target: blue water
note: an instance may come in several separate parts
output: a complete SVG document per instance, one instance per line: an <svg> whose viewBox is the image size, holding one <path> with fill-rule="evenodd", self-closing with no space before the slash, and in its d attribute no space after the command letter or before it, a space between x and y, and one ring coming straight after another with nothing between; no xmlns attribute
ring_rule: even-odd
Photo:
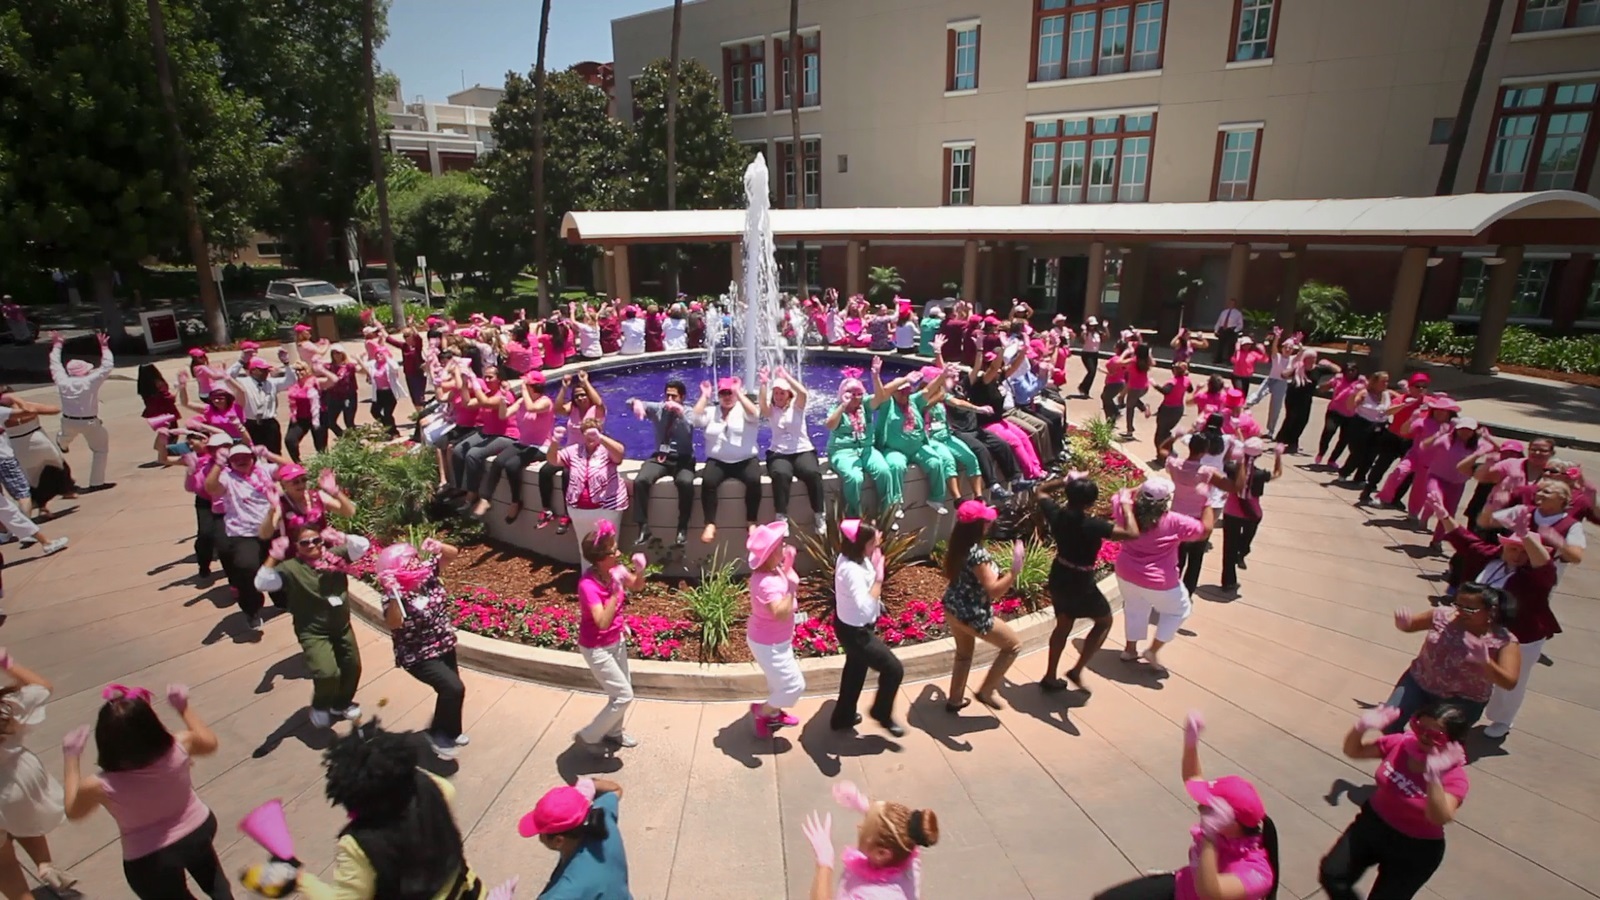
<svg viewBox="0 0 1600 900"><path fill-rule="evenodd" d="M661 401L667 380L676 377L687 385L686 407L691 407L698 398L700 381L715 381L711 368L698 359L667 361L643 361L636 364L592 370L590 383L605 400L609 412L605 433L623 443L628 459L647 459L656 451L653 423L635 418L629 406L628 400ZM825 452L827 443L826 417L836 400L839 384L844 380L840 370L848 365L863 369L862 380L870 386L870 356L814 352L808 355L801 379L810 395L806 415L807 429L819 453ZM902 375L916 367L903 360L885 356L882 375L885 381ZM696 458L704 460L704 434L697 428L693 433ZM769 442L770 430L762 426L759 442L763 457ZM724 365L717 374L730 374ZM756 385L746 385L753 392Z"/></svg>

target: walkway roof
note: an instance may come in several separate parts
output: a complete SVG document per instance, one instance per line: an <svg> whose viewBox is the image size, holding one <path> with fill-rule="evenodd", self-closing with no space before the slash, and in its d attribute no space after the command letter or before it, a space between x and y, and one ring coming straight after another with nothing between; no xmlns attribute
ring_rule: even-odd
<svg viewBox="0 0 1600 900"><path fill-rule="evenodd" d="M770 215L775 237L791 240L931 240L1038 241L1078 238L1108 241L1281 242L1440 245L1524 243L1575 245L1600 244L1600 198L1570 190L1528 193L1480 193L1445 196L1227 202L1030 205L975 207L774 209ZM743 236L744 210L698 211L596 211L567 213L561 234L569 241L594 244L728 242Z"/></svg>

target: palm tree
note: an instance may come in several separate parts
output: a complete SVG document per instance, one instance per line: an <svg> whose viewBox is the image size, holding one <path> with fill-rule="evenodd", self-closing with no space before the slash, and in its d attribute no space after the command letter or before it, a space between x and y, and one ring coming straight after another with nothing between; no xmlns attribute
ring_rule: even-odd
<svg viewBox="0 0 1600 900"><path fill-rule="evenodd" d="M542 0L535 70L534 136L533 165L535 220L535 265L538 278L537 295L537 307L540 318L550 314L552 299L548 289L549 273L547 240L546 236L547 218L545 191L545 137L543 125L546 90L546 57L551 5L551 0Z"/></svg>
<svg viewBox="0 0 1600 900"><path fill-rule="evenodd" d="M676 209L676 130L682 13L683 0L674 0L672 24L666 114L666 205L668 211ZM668 284L670 297L676 298L679 292L679 277L678 248L670 245L668 257Z"/></svg>
<svg viewBox="0 0 1600 900"><path fill-rule="evenodd" d="M362 30L369 146L387 276L394 319L397 326L405 321L403 301L400 292L387 190L386 164L380 144L376 103L376 73L374 53L375 11L375 0L365 0Z"/></svg>
<svg viewBox="0 0 1600 900"><path fill-rule="evenodd" d="M792 138L789 159L794 169L795 186L794 207L799 210L804 204L803 162L804 156L800 118L800 109L803 93L802 54L802 41L799 34L799 0L790 0L789 31L789 52L790 72L789 97ZM805 244L802 239L796 243L796 274L797 296L808 297L806 254Z"/></svg>
<svg viewBox="0 0 1600 900"><path fill-rule="evenodd" d="M159 0L147 0L149 27L157 75L165 113L171 133L173 162L185 212L188 244L192 263L196 269L199 295L207 326L214 342L221 344L227 341L227 323L222 313L216 284L211 275L209 250L201 224L189 162L187 144L182 132L166 40L163 12ZM120 342L123 335L113 333L113 338Z"/></svg>
<svg viewBox="0 0 1600 900"><path fill-rule="evenodd" d="M894 298L904 289L905 283L897 268L892 266L885 267L870 267L868 275L869 286L868 293L870 298L875 302L885 302Z"/></svg>

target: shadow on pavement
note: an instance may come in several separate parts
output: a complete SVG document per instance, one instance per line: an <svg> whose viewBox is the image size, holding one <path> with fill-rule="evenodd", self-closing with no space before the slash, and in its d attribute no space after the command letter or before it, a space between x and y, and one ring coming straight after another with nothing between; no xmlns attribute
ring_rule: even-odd
<svg viewBox="0 0 1600 900"><path fill-rule="evenodd" d="M254 694L264 694L270 692L273 688L276 680L281 677L285 680L310 680L310 675L302 654L297 652L276 662L265 670L261 681L255 689Z"/></svg>
<svg viewBox="0 0 1600 900"><path fill-rule="evenodd" d="M1164 688L1162 681L1167 677L1139 661L1123 661L1120 657L1120 650L1111 648L1101 650L1088 663L1088 669L1108 681L1160 690Z"/></svg>
<svg viewBox="0 0 1600 900"><path fill-rule="evenodd" d="M1343 778L1336 778L1332 783L1329 791L1324 798L1329 806L1338 806L1340 797L1346 797L1355 805L1359 807L1364 804L1374 793L1375 787L1369 784L1358 785Z"/></svg>
<svg viewBox="0 0 1600 900"><path fill-rule="evenodd" d="M969 752L973 749L970 742L958 739L963 735L999 729L1001 723L988 708L974 700L961 712L950 712L945 707L949 697L944 689L934 684L925 685L908 710L907 721L909 725L926 733L952 751ZM1000 688L1001 697L1006 696L1007 685Z"/></svg>
<svg viewBox="0 0 1600 900"><path fill-rule="evenodd" d="M778 755L792 749L792 743L786 738L779 736L768 739L757 738L752 729L750 716L747 714L739 717L719 730L712 743L725 755L751 769L759 768L762 764L761 757Z"/></svg>
<svg viewBox="0 0 1600 900"><path fill-rule="evenodd" d="M236 612L222 618L201 641L202 646L211 646L226 637L236 644L255 643L262 640L262 633L248 627L248 621L242 612Z"/></svg>
<svg viewBox="0 0 1600 900"><path fill-rule="evenodd" d="M623 768L623 761L609 752L597 754L579 746L574 743L561 752L556 758L556 767L563 781L569 784L575 783L579 777L615 773Z"/></svg>
<svg viewBox="0 0 1600 900"><path fill-rule="evenodd" d="M317 728L311 724L309 717L309 707L303 707L295 711L252 752L252 758L260 759L270 754L288 737L294 737L309 749L320 752L331 745L333 734L331 729Z"/></svg>
<svg viewBox="0 0 1600 900"><path fill-rule="evenodd" d="M832 778L841 772L840 758L876 755L886 752L899 752L902 746L878 734L861 735L854 729L834 731L829 723L836 701L829 700L804 724L798 739L801 746L823 775Z"/></svg>
<svg viewBox="0 0 1600 900"><path fill-rule="evenodd" d="M1000 688L999 693L1015 710L1019 711L1072 736L1079 736L1080 732L1070 720L1070 710L1084 706L1090 696L1079 690L1045 691L1038 683L1016 684L1007 683Z"/></svg>

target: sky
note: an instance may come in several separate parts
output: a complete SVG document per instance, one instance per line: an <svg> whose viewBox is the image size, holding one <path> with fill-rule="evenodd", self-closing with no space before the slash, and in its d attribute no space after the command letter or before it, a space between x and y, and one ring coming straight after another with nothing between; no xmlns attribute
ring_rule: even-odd
<svg viewBox="0 0 1600 900"><path fill-rule="evenodd" d="M419 94L431 101L444 102L448 94L476 84L501 87L507 70L531 71L536 55L540 0L393 0L388 17L389 37L379 51L380 66L399 75L405 101L414 101ZM557 71L582 60L611 61L612 52L610 20L670 5L671 0L553 0L547 51L547 67Z"/></svg>

